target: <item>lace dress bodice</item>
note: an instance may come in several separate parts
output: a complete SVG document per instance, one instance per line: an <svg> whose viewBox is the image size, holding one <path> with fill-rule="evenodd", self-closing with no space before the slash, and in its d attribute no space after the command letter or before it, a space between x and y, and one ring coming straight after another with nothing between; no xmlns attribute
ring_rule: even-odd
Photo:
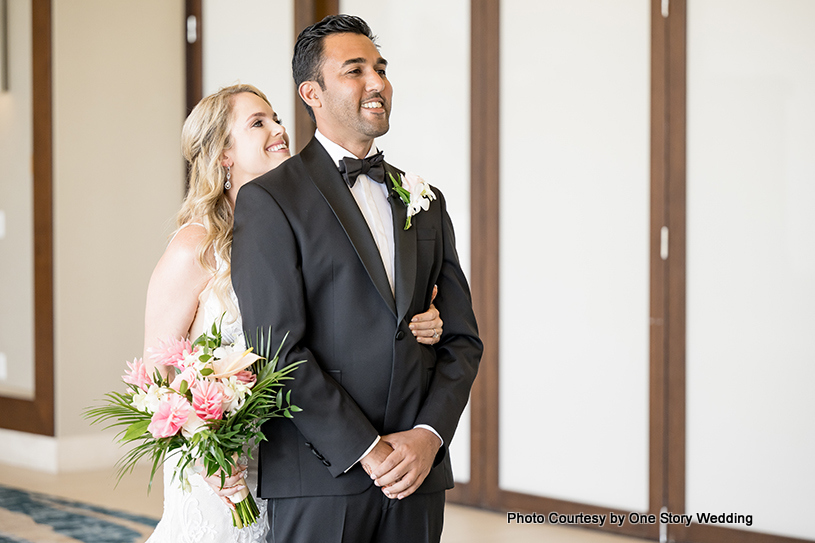
<svg viewBox="0 0 815 543"><path fill-rule="evenodd" d="M197 312L190 329L190 338L195 339L205 331L210 329L213 323L219 320L224 316L221 328L222 344L232 344L243 333L242 326L242 320L239 314L235 317L229 313L213 290L213 281L211 280L199 296L199 303ZM234 307L238 307L237 297L230 284L228 292ZM227 265L216 253L216 266L219 272Z"/></svg>
<svg viewBox="0 0 815 543"><path fill-rule="evenodd" d="M173 478L177 460L169 456L164 464L164 508L161 520L153 533L147 541L151 543L264 543L268 527L266 500L256 499L257 478L257 463L243 458L241 462L250 464L246 479L248 488L257 502L260 513L256 524L240 530L233 527L231 513L228 507L199 475L189 477L191 492L185 492L181 487L177 477ZM211 281L199 296L199 306L190 331L190 338L194 339L207 329L227 311L213 291ZM221 331L223 344L232 343L242 334L242 322L240 316L234 317L227 313L222 322ZM237 298L230 285L228 292L236 308ZM221 270L225 264L216 254L216 267ZM252 455L257 458L256 450Z"/></svg>

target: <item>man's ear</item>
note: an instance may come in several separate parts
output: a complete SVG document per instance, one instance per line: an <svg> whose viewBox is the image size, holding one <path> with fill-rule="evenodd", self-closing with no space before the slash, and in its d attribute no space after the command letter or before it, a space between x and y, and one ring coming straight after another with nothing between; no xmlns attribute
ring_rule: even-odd
<svg viewBox="0 0 815 543"><path fill-rule="evenodd" d="M302 100L313 109L316 109L321 107L320 91L319 86L315 81L304 81L298 88L298 92Z"/></svg>

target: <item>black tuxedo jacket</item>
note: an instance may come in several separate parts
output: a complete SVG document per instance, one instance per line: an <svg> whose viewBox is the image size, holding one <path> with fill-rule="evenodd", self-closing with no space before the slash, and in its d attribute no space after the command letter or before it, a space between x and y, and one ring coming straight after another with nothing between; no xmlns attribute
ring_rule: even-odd
<svg viewBox="0 0 815 543"><path fill-rule="evenodd" d="M287 384L293 403L304 409L292 419L272 419L263 429L268 441L261 444L259 495L264 498L356 494L371 486L371 479L358 464L348 470L379 435L408 430L419 424L430 424L445 441L419 493L451 488L453 483L447 449L467 400L482 352L467 282L459 265L451 223L440 191L429 209L413 217L411 228L405 232L406 205L391 191L395 241L395 297L391 290L381 258L366 222L332 159L314 138L302 152L240 189L237 201L232 252L232 278L248 338L271 327L274 348L288 332L278 367L304 359ZM445 323L441 342L431 347L417 342L408 327L409 319L428 308L434 284L440 288L435 303Z"/></svg>

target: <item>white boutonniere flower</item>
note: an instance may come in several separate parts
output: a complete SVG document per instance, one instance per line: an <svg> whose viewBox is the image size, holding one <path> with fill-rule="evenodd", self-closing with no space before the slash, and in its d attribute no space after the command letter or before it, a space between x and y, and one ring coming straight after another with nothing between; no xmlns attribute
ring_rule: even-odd
<svg viewBox="0 0 815 543"><path fill-rule="evenodd" d="M430 205L430 201L436 200L436 196L431 189L429 184L418 175L408 172L401 176L401 182L400 184L390 172L388 174L393 186L393 190L399 195L403 202L407 207L407 218L404 230L410 229L412 216L416 215L422 210L427 211Z"/></svg>

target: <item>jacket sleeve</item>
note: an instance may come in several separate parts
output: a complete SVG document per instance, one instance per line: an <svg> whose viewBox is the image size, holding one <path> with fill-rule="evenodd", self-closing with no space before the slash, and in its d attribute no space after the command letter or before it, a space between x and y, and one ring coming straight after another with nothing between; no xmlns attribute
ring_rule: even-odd
<svg viewBox="0 0 815 543"><path fill-rule="evenodd" d="M236 204L232 253L232 282L237 295L247 337L251 340L258 331L266 334L271 326L271 345L274 350L288 334L280 352L279 369L298 361L303 361L292 374L293 380L287 382L292 402L304 410L291 419L307 442L322 455L330 472L335 477L354 464L377 437L378 433L349 394L323 371L312 352L303 346L307 320L303 278L296 234L280 205L264 187L253 182L242 186Z"/></svg>

